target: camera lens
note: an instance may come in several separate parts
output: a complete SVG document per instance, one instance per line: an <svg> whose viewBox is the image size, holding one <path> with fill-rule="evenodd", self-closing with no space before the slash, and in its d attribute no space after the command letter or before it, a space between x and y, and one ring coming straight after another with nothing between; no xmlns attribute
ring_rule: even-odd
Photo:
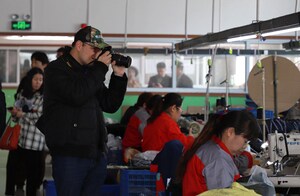
<svg viewBox="0 0 300 196"><path fill-rule="evenodd" d="M131 66L131 64L132 60L130 56L124 56L120 54L117 54L113 53L112 56L112 61L116 61L116 65L119 66L123 66L127 68Z"/></svg>

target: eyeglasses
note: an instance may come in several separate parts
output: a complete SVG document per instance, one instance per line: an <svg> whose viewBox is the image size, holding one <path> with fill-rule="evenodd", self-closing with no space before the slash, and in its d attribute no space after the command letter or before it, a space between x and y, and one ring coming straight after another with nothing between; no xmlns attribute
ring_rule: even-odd
<svg viewBox="0 0 300 196"><path fill-rule="evenodd" d="M83 42L84 45L88 45L90 48L90 49L95 50L93 51L97 53L99 50L100 52L100 49L96 47L95 47L88 42Z"/></svg>

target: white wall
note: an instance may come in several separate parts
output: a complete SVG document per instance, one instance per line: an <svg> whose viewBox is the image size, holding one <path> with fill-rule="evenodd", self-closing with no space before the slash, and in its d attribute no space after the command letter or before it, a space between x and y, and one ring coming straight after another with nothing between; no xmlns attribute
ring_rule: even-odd
<svg viewBox="0 0 300 196"><path fill-rule="evenodd" d="M214 13L214 24L213 31L216 32L243 25L249 24L256 19L257 7L256 3L259 2L259 20L265 20L295 12L295 8L296 0L214 0L186 0L168 0L69 0L0 0L1 3L0 12L1 23L0 28L0 33L9 32L13 32L10 28L10 15L15 13L20 15L25 14L32 14L32 28L31 32L56 33L73 33L79 29L81 23L87 23L98 28L105 34L125 34L127 25L127 34L166 34L185 35L185 17L186 5L188 6L187 23L187 34L194 35L202 35L212 31L212 13ZM127 24L126 21L126 1L127 3ZM214 12L211 6L215 1Z"/></svg>

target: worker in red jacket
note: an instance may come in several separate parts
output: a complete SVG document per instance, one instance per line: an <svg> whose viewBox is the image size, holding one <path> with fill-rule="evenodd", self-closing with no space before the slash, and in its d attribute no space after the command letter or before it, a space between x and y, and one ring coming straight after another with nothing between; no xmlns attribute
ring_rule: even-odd
<svg viewBox="0 0 300 196"><path fill-rule="evenodd" d="M180 95L176 93L167 93L161 100L161 105L154 109L153 113L149 119L148 118L148 123L144 130L144 133L142 145L142 150L145 151L151 150L160 151L166 143L172 140L178 140L186 147L190 145L194 141L194 137L191 133L187 136L181 132L177 122L181 115L182 111L181 105L182 103L182 99Z"/></svg>
<svg viewBox="0 0 300 196"><path fill-rule="evenodd" d="M192 196L197 195L211 189L218 189L231 187L233 182L240 178L241 174L245 172L247 168L251 168L253 164L253 157L249 152L245 151L248 141L257 137L260 130L256 121L250 113L246 111L233 111L221 116L217 116L211 117L202 131L196 139L191 148L186 151L178 166L178 175L175 182L182 185L182 195L187 196Z"/></svg>
<svg viewBox="0 0 300 196"><path fill-rule="evenodd" d="M184 135L181 131L177 123L177 122L180 117L182 112L182 108L181 108L183 100L179 94L175 93L168 93L161 99L160 106L156 107L151 116L148 120L148 124L144 129L142 148L143 151L159 151L155 158L151 164L151 168L158 168L154 171L161 173L160 185L156 185L162 189L156 191L164 191L165 187L167 187L167 183L168 179L175 177L176 169L177 165L182 154L184 148L188 148L194 141L194 137L191 132L191 129L188 136Z"/></svg>
<svg viewBox="0 0 300 196"><path fill-rule="evenodd" d="M133 148L137 150L141 151L141 145L143 137L143 133L144 129L147 124L148 119L152 113L153 109L156 108L159 103L161 99L161 95L152 95L154 96L150 97L148 101L144 103L142 107L134 113L134 114L130 119L125 132L124 137L122 140L122 146L124 158L126 157L124 153L125 153L127 148ZM123 160L126 162L126 159Z"/></svg>
<svg viewBox="0 0 300 196"><path fill-rule="evenodd" d="M161 151L166 143L172 140L179 140L186 148L194 141L194 137L191 133L187 136L181 132L177 122L181 115L182 111L181 105L183 100L179 94L175 93L167 93L161 100L161 106L157 107L153 112L152 116L148 120L148 125L144 128L144 132L142 146L142 151L154 150L155 151Z"/></svg>

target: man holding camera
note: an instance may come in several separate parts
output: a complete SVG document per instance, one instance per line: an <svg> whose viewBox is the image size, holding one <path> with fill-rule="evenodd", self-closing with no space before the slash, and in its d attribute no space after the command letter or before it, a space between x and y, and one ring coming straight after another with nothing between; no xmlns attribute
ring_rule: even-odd
<svg viewBox="0 0 300 196"><path fill-rule="evenodd" d="M104 40L99 30L90 26L88 26L76 32L70 53L64 55L56 60L51 62L45 70L44 91L44 110L43 116L38 123L38 126L46 136L46 142L52 156L52 162L53 176L55 183L58 196L65 196L100 195L100 186L104 182L106 175L106 167L107 163L106 156L107 148L106 144L107 138L107 134L104 121L103 112L113 113L117 111L121 105L126 91L127 81L127 77L125 73L125 66L118 65L118 61L112 60L112 56L109 51L102 53L105 47L109 46ZM104 84L105 76L111 63L113 71L108 88Z"/></svg>

